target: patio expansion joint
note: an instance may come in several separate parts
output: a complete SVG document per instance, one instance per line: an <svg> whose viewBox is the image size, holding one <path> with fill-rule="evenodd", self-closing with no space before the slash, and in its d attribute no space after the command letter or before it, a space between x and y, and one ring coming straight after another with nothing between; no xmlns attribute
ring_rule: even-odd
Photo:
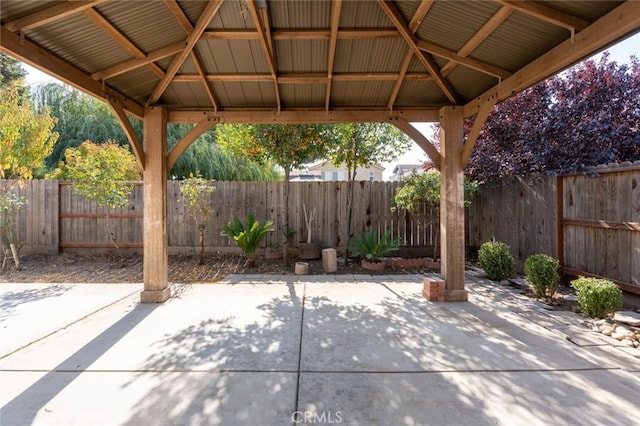
<svg viewBox="0 0 640 426"><path fill-rule="evenodd" d="M295 407L294 412L298 412L299 408L299 399L301 375L302 355L303 334L304 330L304 316L305 310L306 288L306 282L303 286L302 294L301 309L300 325L299 338L298 357L297 370L296 385L295 400Z"/></svg>
<svg viewBox="0 0 640 426"><path fill-rule="evenodd" d="M140 290L136 289L135 291L131 292L122 297L87 314L79 318L61 326L49 333L28 343L23 345L16 349L6 354L0 355L0 360L4 359L32 345L50 337L56 334L61 331L66 329L118 303L134 295L139 294Z"/></svg>

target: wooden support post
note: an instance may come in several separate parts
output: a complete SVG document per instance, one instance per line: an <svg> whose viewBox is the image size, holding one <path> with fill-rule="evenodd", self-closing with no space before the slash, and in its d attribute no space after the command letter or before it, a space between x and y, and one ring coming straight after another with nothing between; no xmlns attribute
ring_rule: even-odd
<svg viewBox="0 0 640 426"><path fill-rule="evenodd" d="M167 166L167 113L162 107L150 107L144 109L144 140L145 164L143 189L144 217L144 231L143 235L144 247L143 271L144 275L144 289L141 294L141 303L160 303L166 301L170 296L170 289L168 285L168 247L167 224L167 208L166 204L168 171Z"/></svg>
<svg viewBox="0 0 640 426"><path fill-rule="evenodd" d="M463 141L463 109L459 107L445 107L440 110L441 188L440 220L441 236L441 274L446 283L445 301L467 301L468 295L465 289L465 277L464 273L465 261L465 244L464 197L462 155Z"/></svg>

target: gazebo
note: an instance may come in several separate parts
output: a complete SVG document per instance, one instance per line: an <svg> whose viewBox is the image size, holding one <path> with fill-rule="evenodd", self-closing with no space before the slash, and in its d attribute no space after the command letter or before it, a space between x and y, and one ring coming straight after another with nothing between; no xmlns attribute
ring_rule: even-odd
<svg viewBox="0 0 640 426"><path fill-rule="evenodd" d="M292 123L387 122L396 126L417 142L442 173L441 236L442 277L446 283L446 301L467 301L464 279L464 244L463 171L481 128L494 105L598 51L640 30L640 1L539 1L487 0L469 1L415 0L287 0L41 1L3 0L0 9L0 50L108 103L123 126L144 177L144 289L141 294L142 302L163 302L169 298L166 190L168 172L182 153L201 133L220 123ZM409 123L439 120L441 128L439 151ZM196 124L171 151L167 151L166 129L169 122ZM127 116L143 119L144 137L140 141ZM476 117L466 142L463 137L463 119Z"/></svg>

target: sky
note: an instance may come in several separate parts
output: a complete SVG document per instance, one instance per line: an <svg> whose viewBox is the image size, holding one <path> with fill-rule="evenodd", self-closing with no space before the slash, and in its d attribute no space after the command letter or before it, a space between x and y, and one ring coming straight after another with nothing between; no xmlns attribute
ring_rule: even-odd
<svg viewBox="0 0 640 426"><path fill-rule="evenodd" d="M610 54L610 60L620 63L629 63L632 55L640 57L640 33L639 33L607 49ZM392 162L382 163L385 168L383 175L383 179L388 179L391 174L394 167L398 164L415 164L424 162L427 158L426 154L414 143L409 151ZM28 74L26 79L27 85L36 85L44 82L56 80L44 73L25 64L25 68ZM432 136L431 123L412 123L419 131L429 138ZM597 59L601 56L601 53L592 56Z"/></svg>

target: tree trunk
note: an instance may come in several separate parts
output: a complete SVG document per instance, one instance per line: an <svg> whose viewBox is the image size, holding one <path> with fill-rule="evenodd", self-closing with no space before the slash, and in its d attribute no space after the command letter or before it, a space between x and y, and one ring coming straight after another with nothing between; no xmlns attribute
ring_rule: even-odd
<svg viewBox="0 0 640 426"><path fill-rule="evenodd" d="M199 225L198 229L199 233L200 253L198 265L203 265L204 263L204 234L205 228Z"/></svg>

